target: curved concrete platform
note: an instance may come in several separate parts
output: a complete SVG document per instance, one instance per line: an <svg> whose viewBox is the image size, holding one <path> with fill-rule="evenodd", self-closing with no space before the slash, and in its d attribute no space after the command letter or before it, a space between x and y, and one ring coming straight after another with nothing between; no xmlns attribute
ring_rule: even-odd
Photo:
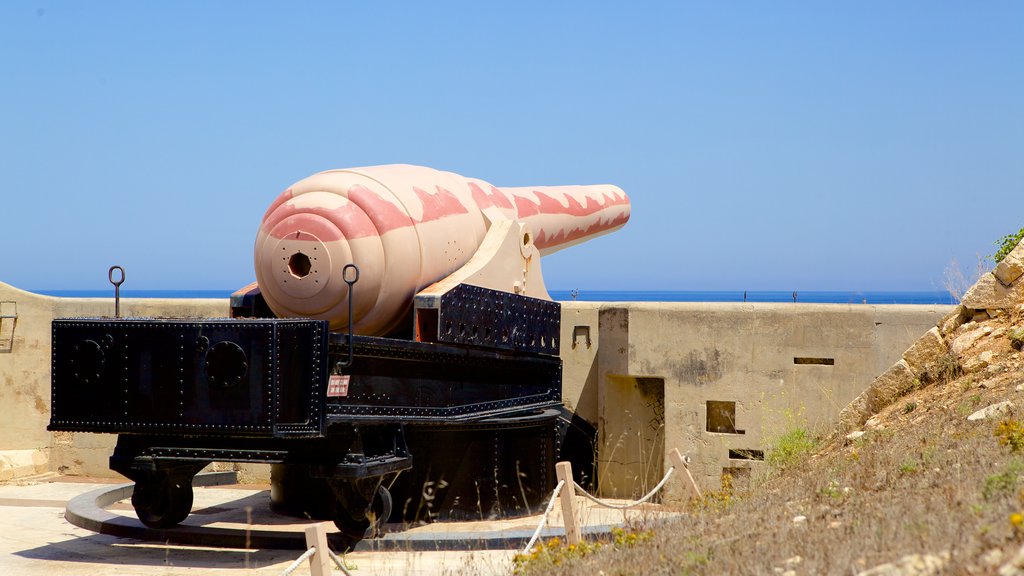
<svg viewBox="0 0 1024 576"><path fill-rule="evenodd" d="M269 491L232 489L226 486L235 483L234 472L197 474L193 483L196 503L190 516L180 525L171 529L153 529L145 526L136 518L132 509L121 501L130 499L134 485L130 483L100 488L80 495L68 501L65 517L71 524L97 533L146 541L194 546L246 549L306 549L304 530L312 521L278 515L269 510ZM466 522L441 522L412 526L388 524L383 537L361 540L354 551L510 550L523 548L541 519L539 515L520 518ZM623 522L623 513L600 509L584 510L584 519L591 517L583 531L593 535L609 533L613 527ZM553 512L542 535L548 537L564 535L559 513ZM649 507L633 513L663 518L667 513ZM341 542L332 524L328 537L336 546Z"/></svg>

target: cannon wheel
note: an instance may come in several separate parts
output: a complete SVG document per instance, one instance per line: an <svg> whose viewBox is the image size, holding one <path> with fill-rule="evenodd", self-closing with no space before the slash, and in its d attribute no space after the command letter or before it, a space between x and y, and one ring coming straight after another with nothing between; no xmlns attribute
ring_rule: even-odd
<svg viewBox="0 0 1024 576"><path fill-rule="evenodd" d="M370 525L365 533L367 538L373 538L383 534L383 526L390 516L392 512L393 503L391 493L383 484L378 487L368 513L370 520Z"/></svg>
<svg viewBox="0 0 1024 576"><path fill-rule="evenodd" d="M132 504L140 521L148 527L158 529L170 528L180 523L190 514L193 502L193 492L191 484L191 477L173 476L165 474L155 474L148 478L136 482L131 499Z"/></svg>
<svg viewBox="0 0 1024 576"><path fill-rule="evenodd" d="M340 532L343 548L350 549L359 541L365 538L379 535L392 510L392 501L391 494L385 486L378 483L370 498L365 497L360 489L365 489L366 485L359 486L358 482L342 482L334 485L334 489L337 496L333 512L333 520Z"/></svg>

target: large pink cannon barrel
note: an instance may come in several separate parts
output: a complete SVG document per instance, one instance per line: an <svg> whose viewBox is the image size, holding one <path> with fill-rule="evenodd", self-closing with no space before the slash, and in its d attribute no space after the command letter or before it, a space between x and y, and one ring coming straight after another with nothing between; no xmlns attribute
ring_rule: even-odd
<svg viewBox="0 0 1024 576"><path fill-rule="evenodd" d="M342 276L343 266L354 262L361 271L353 296L353 328L359 334L384 335L395 331L412 310L413 296L422 288L440 280L464 265L477 251L491 223L511 218L528 224L534 235L534 243L543 255L622 227L630 217L629 199L620 189L612 185L499 188L483 181L423 167L404 164L324 171L293 184L272 203L261 222L255 245L255 272L261 292L276 316L330 319L332 328L340 328L348 324L347 286Z"/></svg>

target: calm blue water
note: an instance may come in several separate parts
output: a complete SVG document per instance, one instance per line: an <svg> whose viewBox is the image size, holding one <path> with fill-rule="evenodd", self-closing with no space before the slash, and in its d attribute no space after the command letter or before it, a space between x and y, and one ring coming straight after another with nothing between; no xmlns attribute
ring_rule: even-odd
<svg viewBox="0 0 1024 576"><path fill-rule="evenodd" d="M919 304L956 304L946 291L797 291L796 302L815 303ZM656 302L744 302L744 291L597 291L579 290L576 299L580 301L633 301ZM227 298L234 290L122 290L121 295L126 298ZM745 299L749 302L793 302L793 291L748 291ZM90 297L113 298L113 289L99 290L37 290L40 294L63 297ZM571 291L553 289L550 293L555 300L567 301L574 300Z"/></svg>
<svg viewBox="0 0 1024 576"><path fill-rule="evenodd" d="M794 291L594 291L580 290L575 299L582 301L633 301L666 302L794 302ZM956 304L949 293L944 291L797 291L795 295L797 302L810 303L857 303L880 304ZM550 295L556 300L573 300L571 291L551 290Z"/></svg>
<svg viewBox="0 0 1024 576"><path fill-rule="evenodd" d="M235 290L133 290L127 289L120 292L121 298L228 298ZM100 290L32 290L32 292L44 295L62 297L91 298L113 298L115 292L112 288Z"/></svg>

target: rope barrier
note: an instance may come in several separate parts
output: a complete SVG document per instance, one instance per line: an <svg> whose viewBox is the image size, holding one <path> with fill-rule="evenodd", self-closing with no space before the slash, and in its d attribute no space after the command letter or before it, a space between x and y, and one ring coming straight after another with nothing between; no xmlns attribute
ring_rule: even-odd
<svg viewBox="0 0 1024 576"><path fill-rule="evenodd" d="M292 573L316 552L316 547L310 547L297 559L282 572L280 576L288 576Z"/></svg>
<svg viewBox="0 0 1024 576"><path fill-rule="evenodd" d="M332 550L328 549L328 552L331 558L339 569L340 569L345 576L352 576L348 569L345 567L343 562Z"/></svg>
<svg viewBox="0 0 1024 576"><path fill-rule="evenodd" d="M573 482L576 492L598 505L610 509L624 510L636 507L644 503L654 496L657 492L661 490L673 473L675 467L670 467L661 481L647 494L638 500L630 503L619 505L607 503L589 494L577 483Z"/></svg>
<svg viewBox="0 0 1024 576"><path fill-rule="evenodd" d="M547 521L548 515L554 507L554 503L557 501L559 494L565 483L564 481L560 481L555 488L542 516L540 523L524 549L523 554L527 554L536 542L539 537L541 532Z"/></svg>
<svg viewBox="0 0 1024 576"><path fill-rule="evenodd" d="M570 479L575 492L583 496L599 506L611 509L623 510L636 507L648 501L663 488L675 470L675 466L671 466L658 484L648 493L638 500L621 505L605 502L591 495L580 485ZM538 525L522 553L527 555L538 539L547 521L548 515L553 508L555 503L559 498L561 490L565 484L565 480L560 480L558 484L554 489ZM568 523L571 519L564 519Z"/></svg>

